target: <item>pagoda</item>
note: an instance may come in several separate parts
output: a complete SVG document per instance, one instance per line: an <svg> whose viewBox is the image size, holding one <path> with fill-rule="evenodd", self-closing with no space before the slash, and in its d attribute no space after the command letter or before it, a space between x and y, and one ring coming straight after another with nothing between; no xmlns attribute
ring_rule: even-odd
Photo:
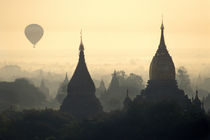
<svg viewBox="0 0 210 140"><path fill-rule="evenodd" d="M185 108L188 108L191 104L190 98L189 100L187 96L188 95L185 95L184 91L178 88L176 79L175 68L172 58L169 53L166 46L164 36L164 26L162 21L161 28L161 33L160 42L157 50L151 62L149 72L149 81L148 79L147 87L143 90L142 90L140 95L137 95L133 102L137 102L145 101L154 102L160 102L165 101L174 102L180 105Z"/></svg>
<svg viewBox="0 0 210 140"><path fill-rule="evenodd" d="M82 40L82 34L81 36L81 42L79 48L79 61L72 77L69 83L68 84L67 91L67 95L63 101L62 106L61 104L60 110L64 112L67 112L78 118L90 118L94 116L98 113L102 112L102 107L98 99L96 98L95 93L95 86L93 81L88 71L85 60L84 51L84 46Z"/></svg>

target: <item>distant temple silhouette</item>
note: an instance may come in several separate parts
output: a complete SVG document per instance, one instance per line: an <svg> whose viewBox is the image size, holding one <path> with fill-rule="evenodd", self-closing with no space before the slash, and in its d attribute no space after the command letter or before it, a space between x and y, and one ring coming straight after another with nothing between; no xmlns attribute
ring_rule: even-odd
<svg viewBox="0 0 210 140"><path fill-rule="evenodd" d="M64 98L66 97L67 93L67 87L69 82L68 77L66 72L66 75L64 81L61 83L59 88L57 92L56 99L61 105L62 103Z"/></svg>
<svg viewBox="0 0 210 140"><path fill-rule="evenodd" d="M128 94L128 88L126 91L126 96L123 102L123 110L125 110L125 111L129 108L132 103L132 101Z"/></svg>
<svg viewBox="0 0 210 140"><path fill-rule="evenodd" d="M136 97L133 102L140 102L144 101L153 102L170 101L175 102L185 108L188 108L191 104L191 102L187 95L185 95L184 91L179 89L178 88L177 83L175 79L175 67L172 59L166 47L164 37L164 26L162 21L161 28L161 34L160 43L157 51L156 52L155 56L154 56L150 65L149 75L149 79L147 87L143 90L142 90L141 94L136 96Z"/></svg>
<svg viewBox="0 0 210 140"><path fill-rule="evenodd" d="M106 95L106 89L105 84L103 80L102 79L98 88L96 88L96 98L97 96L100 100L101 96L104 96L105 93Z"/></svg>
<svg viewBox="0 0 210 140"><path fill-rule="evenodd" d="M113 74L112 73L112 78L108 88L106 92L100 96L100 100L102 105L103 105L103 110L106 112L117 110L119 110L123 108L123 104L124 96L122 96L123 89L120 87L119 78L118 78L116 70L115 70Z"/></svg>
<svg viewBox="0 0 210 140"><path fill-rule="evenodd" d="M85 62L84 51L84 46L82 40L82 35L81 37L81 42L79 48L80 53L79 54L79 61L77 65L76 69L68 85L67 90L67 95L64 100L63 103L60 108L61 111L67 112L78 118L88 118L93 116L97 114L98 113L102 112L102 107L98 99L96 98L95 93L95 86L93 81L89 73Z"/></svg>
<svg viewBox="0 0 210 140"><path fill-rule="evenodd" d="M204 102L201 102L201 101L198 96L198 90L196 90L196 93L194 98L192 98L192 104L194 107L194 108L197 112L200 111L204 111L205 110L204 107Z"/></svg>

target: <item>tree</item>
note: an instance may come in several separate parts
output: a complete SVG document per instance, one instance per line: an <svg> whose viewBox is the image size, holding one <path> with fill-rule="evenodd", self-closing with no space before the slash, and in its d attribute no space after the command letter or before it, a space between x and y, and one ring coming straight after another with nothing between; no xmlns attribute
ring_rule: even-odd
<svg viewBox="0 0 210 140"><path fill-rule="evenodd" d="M185 67L182 66L178 68L177 73L177 78L176 76L177 80L178 86L181 90L182 88L188 96L193 97L194 95L194 94L191 84L190 77Z"/></svg>

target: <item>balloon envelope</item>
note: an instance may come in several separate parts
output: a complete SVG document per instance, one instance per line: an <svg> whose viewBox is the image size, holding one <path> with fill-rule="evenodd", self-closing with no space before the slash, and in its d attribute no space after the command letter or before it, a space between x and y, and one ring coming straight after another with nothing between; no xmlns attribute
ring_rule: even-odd
<svg viewBox="0 0 210 140"><path fill-rule="evenodd" d="M44 31L42 27L40 25L36 24L32 24L28 25L25 29L25 35L30 42L34 45L40 40L43 35Z"/></svg>

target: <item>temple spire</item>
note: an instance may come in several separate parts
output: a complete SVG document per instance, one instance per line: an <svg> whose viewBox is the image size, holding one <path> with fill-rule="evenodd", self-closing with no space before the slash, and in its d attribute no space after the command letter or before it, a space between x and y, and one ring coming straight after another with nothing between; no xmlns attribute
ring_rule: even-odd
<svg viewBox="0 0 210 140"><path fill-rule="evenodd" d="M82 39L82 30L81 28L80 36L81 40L79 48L80 51L84 51L84 47Z"/></svg>
<svg viewBox="0 0 210 140"><path fill-rule="evenodd" d="M126 96L123 103L124 107L124 110L128 110L130 106L132 103L132 101L128 95L128 88L126 91Z"/></svg>
<svg viewBox="0 0 210 140"><path fill-rule="evenodd" d="M66 71L66 76L64 81L66 82L64 83L68 83L68 75Z"/></svg>
<svg viewBox="0 0 210 140"><path fill-rule="evenodd" d="M68 80L68 76L67 75L68 75L66 71L66 80L67 78Z"/></svg>
<svg viewBox="0 0 210 140"><path fill-rule="evenodd" d="M90 119L93 117L98 116L95 114L103 112L102 107L99 101L96 97L95 92L96 91L95 86L87 67L84 56L84 48L82 40L82 30L80 33L81 42L79 48L79 61L77 65L73 75L67 86L67 95L64 99L62 104L60 108L61 111L66 112L72 115L73 116L83 120L84 119Z"/></svg>
<svg viewBox="0 0 210 140"><path fill-rule="evenodd" d="M163 20L163 16L162 14L162 19L161 30L164 30Z"/></svg>
<svg viewBox="0 0 210 140"><path fill-rule="evenodd" d="M196 92L195 99L199 99L198 94L198 90L196 90Z"/></svg>
<svg viewBox="0 0 210 140"><path fill-rule="evenodd" d="M163 19L163 15L162 18L162 22L160 30L161 28L161 36L160 41L159 48L166 48L165 42L164 39L164 28Z"/></svg>
<svg viewBox="0 0 210 140"><path fill-rule="evenodd" d="M82 31L81 29L80 36L81 40L79 48L80 53L79 51L79 62L85 62L84 53L84 47L82 39Z"/></svg>

